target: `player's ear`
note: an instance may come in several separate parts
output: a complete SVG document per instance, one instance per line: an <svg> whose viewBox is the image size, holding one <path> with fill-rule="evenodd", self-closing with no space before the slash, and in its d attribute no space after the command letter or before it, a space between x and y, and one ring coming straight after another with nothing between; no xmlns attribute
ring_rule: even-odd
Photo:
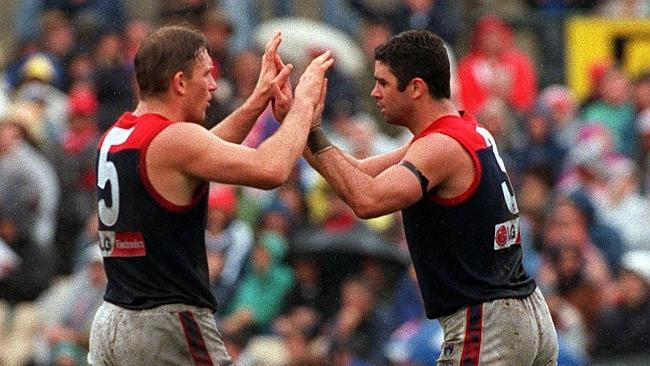
<svg viewBox="0 0 650 366"><path fill-rule="evenodd" d="M177 93L182 95L185 94L185 80L183 71L178 71L173 75L170 86L173 92Z"/></svg>
<svg viewBox="0 0 650 366"><path fill-rule="evenodd" d="M428 93L428 86L424 80L418 77L416 77L411 80L407 88L409 89L411 93L411 98L416 99Z"/></svg>

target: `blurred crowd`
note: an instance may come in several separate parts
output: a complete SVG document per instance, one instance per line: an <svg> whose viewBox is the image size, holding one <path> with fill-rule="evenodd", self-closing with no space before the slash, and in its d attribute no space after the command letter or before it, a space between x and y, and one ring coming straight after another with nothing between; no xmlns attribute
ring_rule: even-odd
<svg viewBox="0 0 650 366"><path fill-rule="evenodd" d="M534 276L550 307L560 340L560 365L648 364L650 357L650 208L650 70L631 76L615 60L605 59L589 68L590 96L582 101L576 98L564 80L563 25L570 15L650 18L648 1L621 0L579 1L322 0L321 18L309 20L345 34L362 53L363 72L351 73L339 66L331 70L323 125L337 145L360 159L388 151L409 141L410 135L383 122L371 97L374 48L401 30L424 27L445 39L453 65L453 98L458 107L474 114L494 136L515 187L522 218L526 269ZM205 125L211 127L244 102L255 86L262 56L255 31L264 20L295 16L299 1L267 1L263 7L251 0L163 0L149 19L130 17L122 0L28 0L17 4L14 53L0 71L0 365L84 365L90 322L102 299L106 281L98 248L94 169L97 143L101 135L123 112L134 108L137 93L132 62L139 43L150 30L162 24L185 24L199 29L207 36L218 86ZM426 321L412 268L408 259L399 213L360 221L309 166L301 161L288 184L271 191L220 185L211 186L206 237L211 284L220 307L216 315L229 351L238 365L292 365L381 366L434 365L443 336L436 321ZM278 127L271 112L262 115L244 143L255 147ZM295 77L319 49L305 42L303 59L280 47L280 54L296 63ZM517 38L522 32L534 33L535 56ZM530 29L514 26L517 16L539 19ZM305 31L313 39L325 40L330 34ZM341 48L338 57L349 57Z"/></svg>

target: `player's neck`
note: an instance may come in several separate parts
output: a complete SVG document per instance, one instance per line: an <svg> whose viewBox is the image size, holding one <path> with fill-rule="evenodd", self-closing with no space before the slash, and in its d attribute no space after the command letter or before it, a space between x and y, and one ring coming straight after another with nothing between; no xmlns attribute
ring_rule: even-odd
<svg viewBox="0 0 650 366"><path fill-rule="evenodd" d="M140 100L136 108L132 114L138 116L149 113L154 113L162 116L171 121L183 121L184 117L181 112L183 110L172 104L168 103L165 99L161 98L148 98L145 100Z"/></svg>
<svg viewBox="0 0 650 366"><path fill-rule="evenodd" d="M446 115L458 116L460 115L457 109L449 99L444 99L442 100L431 100L421 104L414 108L412 121L414 122L410 129L414 136L418 135L434 121Z"/></svg>

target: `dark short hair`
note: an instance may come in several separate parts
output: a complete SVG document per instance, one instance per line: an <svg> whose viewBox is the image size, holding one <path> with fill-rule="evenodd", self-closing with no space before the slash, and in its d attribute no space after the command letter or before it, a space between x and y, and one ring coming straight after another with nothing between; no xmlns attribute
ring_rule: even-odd
<svg viewBox="0 0 650 366"><path fill-rule="evenodd" d="M190 73L199 54L207 48L207 41L202 33L182 26L166 26L160 28L149 35L141 42L134 61L135 71L141 97L160 95L169 89L171 78L179 71Z"/></svg>
<svg viewBox="0 0 650 366"><path fill-rule="evenodd" d="M398 90L404 91L408 83L414 78L419 77L427 83L430 95L435 98L450 98L451 94L450 87L450 64L446 48L442 39L427 30L411 30L400 33L375 49L375 60L385 63L396 77L398 82Z"/></svg>

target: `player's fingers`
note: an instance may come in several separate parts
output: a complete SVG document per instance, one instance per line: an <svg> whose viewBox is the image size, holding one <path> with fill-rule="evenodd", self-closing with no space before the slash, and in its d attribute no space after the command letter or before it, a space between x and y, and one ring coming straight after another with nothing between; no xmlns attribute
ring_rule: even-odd
<svg viewBox="0 0 650 366"><path fill-rule="evenodd" d="M292 95L293 91L292 87L291 78L287 78L286 82L283 84L282 89L284 93L288 95Z"/></svg>
<svg viewBox="0 0 650 366"><path fill-rule="evenodd" d="M277 48L278 48L281 41L281 34L278 30L267 44L265 48L265 55L267 56L267 60L269 60L275 62L275 56Z"/></svg>
<svg viewBox="0 0 650 366"><path fill-rule="evenodd" d="M314 61L316 61L318 63L322 63L326 61L332 57L332 52L331 50L327 50L320 55L315 58Z"/></svg>
<svg viewBox="0 0 650 366"><path fill-rule="evenodd" d="M280 31L276 31L269 41L267 43L265 47L265 52L267 52L273 48L275 46L273 45L279 44L279 43L281 39L281 33Z"/></svg>
<svg viewBox="0 0 650 366"><path fill-rule="evenodd" d="M290 99L290 97L283 92L280 87L276 84L274 84L273 87L273 97L279 105L285 105L289 103Z"/></svg>
<svg viewBox="0 0 650 366"><path fill-rule="evenodd" d="M327 92L328 78L324 78L323 84L321 90L321 99L320 101L324 104L325 99Z"/></svg>
<svg viewBox="0 0 650 366"><path fill-rule="evenodd" d="M281 70L285 65L280 56L278 53L275 53L274 63L277 70Z"/></svg>
<svg viewBox="0 0 650 366"><path fill-rule="evenodd" d="M327 92L327 88L328 80L326 77L323 81L323 84L322 84L320 97L318 102L316 105L316 114L319 115L321 114L324 108L325 100Z"/></svg>
<svg viewBox="0 0 650 366"><path fill-rule="evenodd" d="M335 60L333 58L329 58L321 64L320 70L324 73L333 65Z"/></svg>
<svg viewBox="0 0 650 366"><path fill-rule="evenodd" d="M271 82L279 87L284 85L293 69L293 65L291 64L286 64L281 70L278 74Z"/></svg>

